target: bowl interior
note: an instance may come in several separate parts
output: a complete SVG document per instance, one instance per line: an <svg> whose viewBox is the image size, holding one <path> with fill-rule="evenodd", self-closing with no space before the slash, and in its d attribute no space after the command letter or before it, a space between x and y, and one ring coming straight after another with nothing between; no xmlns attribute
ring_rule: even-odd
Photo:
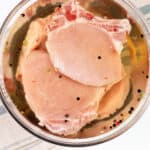
<svg viewBox="0 0 150 150"><path fill-rule="evenodd" d="M37 10L35 15L28 20L27 18L23 18L23 13L34 1L25 0L18 4L6 19L1 29L0 44L1 50L0 55L2 59L0 71L0 81L1 85L0 89L1 93L1 98L4 104L10 113L15 119L20 124L26 129L35 135L49 142L50 142L67 146L84 146L101 143L111 139L121 134L137 121L145 109L148 104L149 88L149 57L148 46L149 42L148 31L145 21L140 13L132 4L131 2L126 1L122 1L116 0L115 4L112 0L100 0L102 1L97 0L89 1L91 0L84 1L80 0L81 5L87 9L91 11L96 15L103 17L120 19L127 18L131 19L132 26L131 37L134 43L137 47L137 53L138 65L132 65L129 58L129 53L124 48L124 52L122 55L122 59L126 69L127 73L131 75L131 83L129 92L124 103L122 107L116 109L116 111L108 117L98 120L93 126L93 124L85 128L77 136L61 137L57 136L50 133L44 128L40 127L36 118L26 102L22 85L17 81L15 79L15 75L22 44L26 35L28 29L31 22L37 18L41 17L43 18L52 13L53 13L54 9L61 3L49 4L39 7L37 4ZM5 80L3 65L6 60L7 59L7 63L11 67L12 75L13 73L12 79L14 82L17 89L14 93L7 86L6 78ZM120 121L120 124L116 127L114 120ZM9 54L9 59L6 58ZM135 111L131 111L132 108Z"/></svg>

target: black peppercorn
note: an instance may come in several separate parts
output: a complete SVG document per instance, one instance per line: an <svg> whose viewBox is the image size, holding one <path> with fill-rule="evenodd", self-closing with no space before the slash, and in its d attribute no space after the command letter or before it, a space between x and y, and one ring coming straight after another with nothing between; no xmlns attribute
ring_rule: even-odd
<svg viewBox="0 0 150 150"><path fill-rule="evenodd" d="M141 34L140 37L143 38L144 38L144 34Z"/></svg>
<svg viewBox="0 0 150 150"><path fill-rule="evenodd" d="M140 89L138 89L137 92L140 93L143 91Z"/></svg>
<svg viewBox="0 0 150 150"><path fill-rule="evenodd" d="M68 118L69 116L69 114L65 114L65 117Z"/></svg>
<svg viewBox="0 0 150 150"><path fill-rule="evenodd" d="M25 14L23 13L20 15L23 17L25 17Z"/></svg>
<svg viewBox="0 0 150 150"><path fill-rule="evenodd" d="M133 112L131 110L127 112L130 114Z"/></svg>
<svg viewBox="0 0 150 150"><path fill-rule="evenodd" d="M58 6L60 9L62 7L60 3Z"/></svg>
<svg viewBox="0 0 150 150"><path fill-rule="evenodd" d="M80 99L80 97L77 97L76 100L79 101Z"/></svg>
<svg viewBox="0 0 150 150"><path fill-rule="evenodd" d="M119 123L122 123L122 120L120 120Z"/></svg>
<svg viewBox="0 0 150 150"><path fill-rule="evenodd" d="M123 116L123 112L122 114L119 115L122 116Z"/></svg>
<svg viewBox="0 0 150 150"><path fill-rule="evenodd" d="M98 59L102 59L102 57L100 56L98 56Z"/></svg>
<svg viewBox="0 0 150 150"><path fill-rule="evenodd" d="M11 67L14 65L11 63L8 65Z"/></svg>
<svg viewBox="0 0 150 150"><path fill-rule="evenodd" d="M59 75L59 78L62 78L62 75Z"/></svg>
<svg viewBox="0 0 150 150"><path fill-rule="evenodd" d="M65 123L69 122L67 121L69 120L64 120Z"/></svg>
<svg viewBox="0 0 150 150"><path fill-rule="evenodd" d="M134 110L134 106L133 108L132 106L130 110L133 111Z"/></svg>
<svg viewBox="0 0 150 150"><path fill-rule="evenodd" d="M113 127L116 127L116 124L113 124Z"/></svg>

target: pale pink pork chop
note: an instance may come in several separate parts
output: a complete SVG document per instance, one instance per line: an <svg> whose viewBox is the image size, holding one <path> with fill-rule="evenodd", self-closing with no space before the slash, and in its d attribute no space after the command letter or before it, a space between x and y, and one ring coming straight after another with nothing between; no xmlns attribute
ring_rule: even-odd
<svg viewBox="0 0 150 150"><path fill-rule="evenodd" d="M76 0L72 0L71 3L66 4L60 9L56 13L52 18L52 22L50 22L48 26L50 31L48 34L48 38L46 42L46 46L50 56L52 63L57 70L68 77L82 84L93 86L102 86L116 83L122 79L122 65L120 57L120 54L123 48L123 44L126 42L126 34L130 32L131 28L129 21L126 19L119 20L111 19L109 20L96 17L86 10L80 6ZM58 22L60 16L64 16L64 24L59 25Z"/></svg>
<svg viewBox="0 0 150 150"><path fill-rule="evenodd" d="M112 86L109 91L108 91L100 102L99 107L99 115L100 119L102 119L106 118L110 116L110 114L114 114L117 110L118 109L119 109L123 106L126 99L129 93L130 89L130 81L128 76L125 77L119 82Z"/></svg>
<svg viewBox="0 0 150 150"><path fill-rule="evenodd" d="M55 71L51 63L47 52L43 51L32 51L29 55L23 65L22 74L22 81L24 88L26 99L29 105L35 114L38 119L40 120L40 124L42 124L48 128L52 132L61 135L66 135L75 134L85 125L91 121L97 118L98 110L99 103L103 96L105 92L105 88L103 87L97 88L99 87L92 87L83 85L73 81L69 79Z"/></svg>
<svg viewBox="0 0 150 150"><path fill-rule="evenodd" d="M115 49L113 41L109 35L106 31L102 29L98 29L89 24L82 22L73 22L49 33L48 40L46 44L52 62L55 68L62 73L74 80L86 85L97 86L102 86L110 84L116 83L121 80L122 76L122 65L119 53Z"/></svg>

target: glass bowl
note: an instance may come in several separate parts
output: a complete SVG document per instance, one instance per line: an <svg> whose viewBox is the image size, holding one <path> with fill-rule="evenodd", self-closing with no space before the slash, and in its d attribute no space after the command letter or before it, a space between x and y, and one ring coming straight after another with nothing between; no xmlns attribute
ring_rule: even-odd
<svg viewBox="0 0 150 150"><path fill-rule="evenodd" d="M53 135L42 130L27 120L18 110L12 101L6 90L3 78L3 67L2 69L3 51L4 47L9 31L17 17L27 8L37 0L22 0L9 14L5 20L0 30L0 61L0 96L3 103L13 118L24 128L37 137L38 137L48 142L49 142L60 145L77 147L94 145L95 144L99 144L112 139L120 135L131 127L141 116L147 107L149 103L150 86L149 79L146 89L146 91L141 101L136 109L132 115L124 122L121 125L114 129L108 132L98 136L84 139L72 139L60 137ZM150 48L150 32L147 25L145 20L142 18L144 18L138 9L133 4L133 3L128 0L124 0L120 1L121 0L114 0L124 8L140 25L141 26L146 38L147 42Z"/></svg>

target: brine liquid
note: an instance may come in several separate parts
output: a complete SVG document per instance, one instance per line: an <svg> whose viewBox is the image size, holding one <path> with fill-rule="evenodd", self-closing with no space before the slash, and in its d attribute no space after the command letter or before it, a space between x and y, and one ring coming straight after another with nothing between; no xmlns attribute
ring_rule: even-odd
<svg viewBox="0 0 150 150"><path fill-rule="evenodd" d="M111 130L115 128L125 121L134 111L137 107L145 91L147 83L148 77L149 79L148 72L148 66L149 68L148 59L148 49L146 41L143 33L140 27L134 20L134 18L130 19L132 26L132 30L128 38L128 43L124 45L124 49L121 55L123 65L124 65L127 73L130 78L130 87L129 92L126 98L122 107L116 107L116 112L109 112L109 116L105 118L99 119L85 126L77 135L71 136L73 138L83 138L96 136L102 134ZM53 12L55 7L57 7L61 4L59 2L55 5L48 4L45 6L39 8L36 4L37 9L36 14L28 20L25 14L20 14L20 16L17 20L9 35L8 39L6 43L4 54L4 61L6 61L6 55L9 55L9 59L7 61L9 68L12 72L13 76L12 81L15 87L16 87L15 91L11 90L8 85L10 81L8 81L5 78L6 87L13 101L21 113L30 121L35 124L40 128L49 132L44 128L43 128L38 125L38 121L35 117L33 112L30 109L26 102L23 89L21 83L15 80L15 75L18 62L19 55L21 50L22 44L28 29L31 22L37 18L41 17L45 17L49 15ZM79 0L81 5L98 16L106 18L120 19L127 18L127 14L125 10L120 6L111 0ZM131 55L131 51L134 51L134 56ZM134 62L136 58L136 63Z"/></svg>

